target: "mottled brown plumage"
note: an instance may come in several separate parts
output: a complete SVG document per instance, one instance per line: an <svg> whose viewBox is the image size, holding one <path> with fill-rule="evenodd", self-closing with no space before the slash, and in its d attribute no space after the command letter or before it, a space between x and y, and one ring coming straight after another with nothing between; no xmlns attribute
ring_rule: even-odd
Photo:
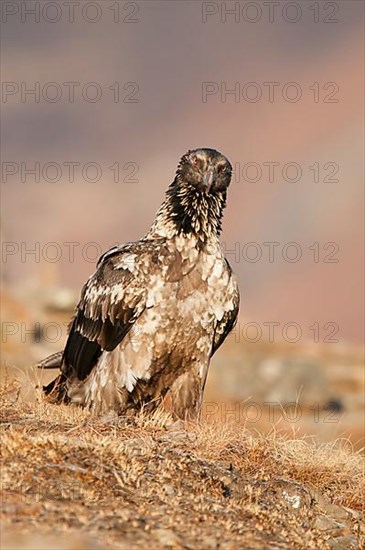
<svg viewBox="0 0 365 550"><path fill-rule="evenodd" d="M221 221L232 170L230 163L223 155L212 149L197 149L187 153L182 157L173 182L167 190L166 197L149 232L140 241L111 249L100 258L97 269L84 286L63 354L47 361L52 366L59 360L61 373L45 390L55 401L74 402L97 411L136 409L147 404L152 408L170 390L175 414L182 418L196 415L199 410L211 357L222 343L234 325L239 308L239 295L236 280L222 250L219 239Z"/></svg>

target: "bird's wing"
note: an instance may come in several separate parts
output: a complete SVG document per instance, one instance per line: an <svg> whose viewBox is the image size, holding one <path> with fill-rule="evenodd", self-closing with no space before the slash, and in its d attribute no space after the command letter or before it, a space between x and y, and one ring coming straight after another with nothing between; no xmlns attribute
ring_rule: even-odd
<svg viewBox="0 0 365 550"><path fill-rule="evenodd" d="M102 351L111 351L121 342L145 308L148 288L148 281L153 263L158 262L159 246L156 242L141 241L112 249L102 256L97 265L97 271L92 275L83 288L80 300L70 330L63 357L62 371L68 376L72 371L81 381L90 373Z"/></svg>
<svg viewBox="0 0 365 550"><path fill-rule="evenodd" d="M240 297L237 281L227 260L226 261L227 267L229 274L229 281L227 287L226 304L225 311L220 321L218 321L215 331L214 336L211 355L212 356L221 345L234 327L236 323L239 309Z"/></svg>

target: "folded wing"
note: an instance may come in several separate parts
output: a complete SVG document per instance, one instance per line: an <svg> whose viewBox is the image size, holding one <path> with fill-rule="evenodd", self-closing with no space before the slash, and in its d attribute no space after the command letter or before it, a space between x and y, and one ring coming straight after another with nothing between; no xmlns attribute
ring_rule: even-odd
<svg viewBox="0 0 365 550"><path fill-rule="evenodd" d="M141 242L113 249L105 254L99 261L97 270L84 286L74 319L73 319L63 356L62 372L68 376L71 372L83 381L90 373L102 351L111 351L121 342L145 308L148 285L147 278L154 254L153 245Z"/></svg>

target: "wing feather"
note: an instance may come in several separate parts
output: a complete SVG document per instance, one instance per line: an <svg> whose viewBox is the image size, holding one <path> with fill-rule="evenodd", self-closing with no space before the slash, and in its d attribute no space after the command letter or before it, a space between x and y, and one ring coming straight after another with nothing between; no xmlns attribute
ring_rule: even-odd
<svg viewBox="0 0 365 550"><path fill-rule="evenodd" d="M237 321L240 299L239 291L237 282L227 259L226 262L229 274L229 283L227 287L227 302L229 306L224 313L222 319L217 324L214 336L211 355L212 356L223 343L228 335L234 327Z"/></svg>
<svg viewBox="0 0 365 550"><path fill-rule="evenodd" d="M148 287L147 280L152 260L160 244L155 242L142 242L116 247L102 256L97 265L97 270L84 286L70 330L64 353L62 370L67 376L71 372L81 380L85 379L90 373L102 351L112 351L123 339L146 307L147 291Z"/></svg>

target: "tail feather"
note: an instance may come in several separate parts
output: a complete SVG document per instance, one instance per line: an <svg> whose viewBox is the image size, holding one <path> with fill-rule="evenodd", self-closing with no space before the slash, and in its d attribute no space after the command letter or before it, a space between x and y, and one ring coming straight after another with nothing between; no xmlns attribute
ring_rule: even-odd
<svg viewBox="0 0 365 550"><path fill-rule="evenodd" d="M63 350L58 352L54 353L44 359L37 364L37 368L44 369L56 369L56 368L60 369L62 361L63 354Z"/></svg>

